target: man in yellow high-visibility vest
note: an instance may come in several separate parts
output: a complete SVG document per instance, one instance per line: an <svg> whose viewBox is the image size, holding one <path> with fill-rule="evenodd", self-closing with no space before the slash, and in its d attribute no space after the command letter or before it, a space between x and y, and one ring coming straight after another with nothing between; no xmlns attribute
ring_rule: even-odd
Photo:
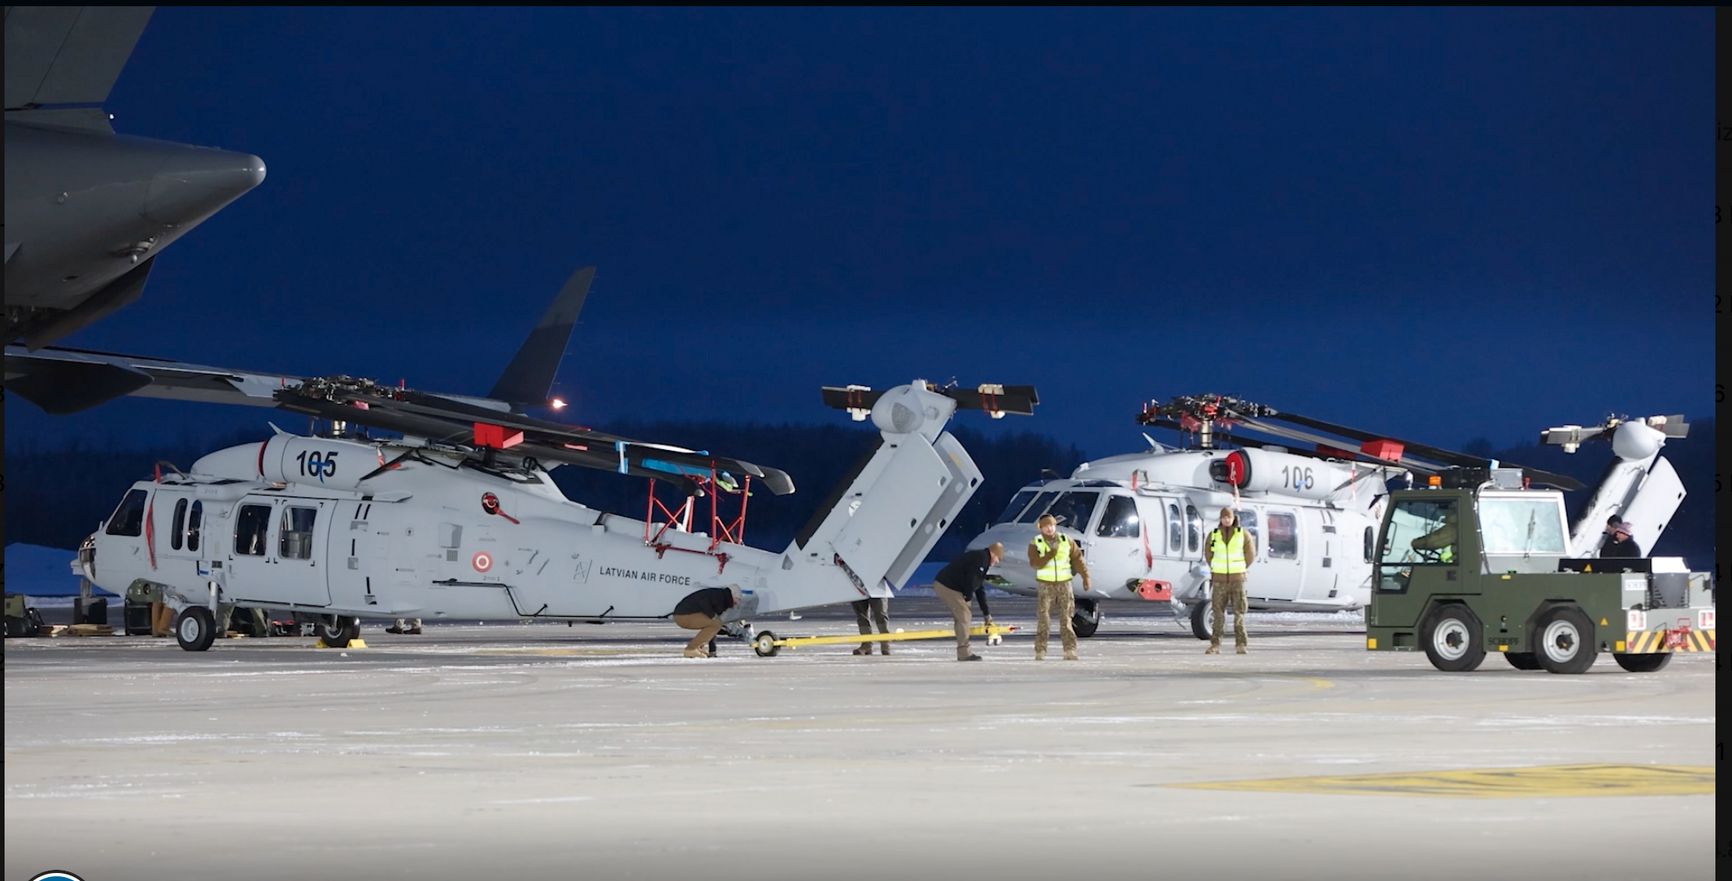
<svg viewBox="0 0 1732 881"><path fill-rule="evenodd" d="M1218 654L1220 650L1221 632L1225 624L1225 612L1229 607L1233 611L1236 652L1242 654L1247 653L1247 638L1242 619L1247 609L1245 582L1247 569L1257 553L1252 535L1240 526L1236 512L1229 506L1220 510L1218 528L1210 532L1205 548L1205 556L1211 571L1211 623L1210 644L1205 654Z"/></svg>
<svg viewBox="0 0 1732 881"><path fill-rule="evenodd" d="M1068 537L1057 532L1057 520L1051 515L1043 515L1036 521L1040 532L1029 544L1027 554L1037 580L1037 618L1034 645L1036 660L1044 660L1050 632L1050 617L1055 611L1060 618L1061 642L1065 660L1078 660L1073 619L1075 604L1071 586L1074 576L1080 574L1085 592L1091 589L1090 576L1077 543Z"/></svg>

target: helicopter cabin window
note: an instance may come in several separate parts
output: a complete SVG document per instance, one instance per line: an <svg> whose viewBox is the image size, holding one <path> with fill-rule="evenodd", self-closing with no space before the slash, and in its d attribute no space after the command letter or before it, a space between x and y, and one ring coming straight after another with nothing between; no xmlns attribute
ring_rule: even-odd
<svg viewBox="0 0 1732 881"><path fill-rule="evenodd" d="M1014 496L994 523L1008 523L1015 522L1016 517L1024 511L1037 493L1033 490L1022 490Z"/></svg>
<svg viewBox="0 0 1732 881"><path fill-rule="evenodd" d="M240 555L263 556L265 552L265 540L270 521L271 507L267 505L243 505L240 509L236 522L234 553Z"/></svg>
<svg viewBox="0 0 1732 881"><path fill-rule="evenodd" d="M1556 502L1552 499L1499 498L1487 496L1480 500L1479 516L1485 553L1489 555L1564 555L1566 551L1563 520Z"/></svg>
<svg viewBox="0 0 1732 881"><path fill-rule="evenodd" d="M106 534L120 536L141 536L146 504L146 494L144 490L135 489L129 491L110 518L106 530Z"/></svg>
<svg viewBox="0 0 1732 881"><path fill-rule="evenodd" d="M1026 508L1016 519L1016 523L1033 523L1041 513L1045 512L1052 500L1057 496L1057 492L1045 492L1038 495L1033 503Z"/></svg>
<svg viewBox="0 0 1732 881"><path fill-rule="evenodd" d="M279 538L280 547L279 554L282 559L308 559L312 557L313 530L316 517L316 509L301 507L284 507Z"/></svg>
<svg viewBox="0 0 1732 881"><path fill-rule="evenodd" d="M1266 556L1277 559L1296 559L1298 555L1298 547L1296 517L1290 513L1272 511L1268 515L1267 526L1268 538Z"/></svg>
<svg viewBox="0 0 1732 881"><path fill-rule="evenodd" d="M187 507L187 498L177 499L173 512L170 540L171 550L181 550L183 542L183 532Z"/></svg>
<svg viewBox="0 0 1732 881"><path fill-rule="evenodd" d="M1248 532L1253 543L1253 547L1260 553L1266 553L1265 547L1262 540L1257 511L1250 509L1235 509L1239 524Z"/></svg>
<svg viewBox="0 0 1732 881"><path fill-rule="evenodd" d="M200 546L200 537L202 522L202 501L196 500L192 504L186 529L185 546L190 551L198 551Z"/></svg>
<svg viewBox="0 0 1732 881"><path fill-rule="evenodd" d="M1135 502L1131 497L1114 495L1108 498L1106 508L1096 531L1096 536L1107 537L1124 537L1133 538L1141 536L1140 523Z"/></svg>
<svg viewBox="0 0 1732 881"><path fill-rule="evenodd" d="M1182 519L1177 503L1168 503L1168 549L1170 553L1177 554L1183 550L1183 530Z"/></svg>
<svg viewBox="0 0 1732 881"><path fill-rule="evenodd" d="M1189 552L1194 553L1200 552L1202 529L1202 517L1194 505L1186 504L1187 540L1186 544Z"/></svg>
<svg viewBox="0 0 1732 881"><path fill-rule="evenodd" d="M1080 531L1086 530L1099 497L1097 492L1067 492L1060 495L1053 503L1046 513L1050 514L1057 518L1060 526Z"/></svg>

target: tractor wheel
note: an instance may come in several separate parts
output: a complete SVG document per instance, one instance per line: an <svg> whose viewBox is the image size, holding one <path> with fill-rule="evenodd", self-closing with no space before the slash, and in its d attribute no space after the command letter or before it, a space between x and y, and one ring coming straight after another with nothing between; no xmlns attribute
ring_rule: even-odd
<svg viewBox="0 0 1732 881"><path fill-rule="evenodd" d="M1636 673L1645 673L1658 671L1666 666L1672 658L1672 653L1668 652L1658 653L1614 653L1613 657L1616 663L1626 671Z"/></svg>
<svg viewBox="0 0 1732 881"><path fill-rule="evenodd" d="M1464 606L1451 604L1440 607L1430 615L1423 629L1424 650L1431 663L1439 670L1449 672L1465 672L1475 670L1483 660L1485 653L1483 642L1483 626L1473 612Z"/></svg>
<svg viewBox="0 0 1732 881"><path fill-rule="evenodd" d="M1553 608L1542 615L1536 626L1538 636L1536 643L1538 661L1547 671L1560 674L1581 674L1591 667L1597 656L1593 622L1575 605L1564 605Z"/></svg>

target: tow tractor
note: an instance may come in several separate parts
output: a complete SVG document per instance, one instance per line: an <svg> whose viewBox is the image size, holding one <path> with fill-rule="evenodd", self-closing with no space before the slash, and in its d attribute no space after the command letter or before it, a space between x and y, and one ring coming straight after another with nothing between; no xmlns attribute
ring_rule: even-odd
<svg viewBox="0 0 1732 881"><path fill-rule="evenodd" d="M1594 434L1610 434L1619 456L1573 530L1567 527L1563 494L1556 488L1533 487L1520 468L1455 467L1427 476L1425 487L1393 491L1382 523L1375 561L1376 577L1367 615L1366 648L1375 651L1424 651L1433 666L1444 671L1476 670L1489 650L1499 653L1516 669L1575 674L1587 671L1603 651L1627 672L1651 672L1664 668L1674 653L1715 651L1715 606L1711 573L1689 571L1679 557L1604 558L1591 555L1606 513L1642 512L1644 532L1656 538L1683 495L1681 484L1657 451L1665 436L1683 436L1676 427L1662 432L1654 421L1612 421L1599 429L1570 426L1549 430L1542 439L1569 447Z"/></svg>

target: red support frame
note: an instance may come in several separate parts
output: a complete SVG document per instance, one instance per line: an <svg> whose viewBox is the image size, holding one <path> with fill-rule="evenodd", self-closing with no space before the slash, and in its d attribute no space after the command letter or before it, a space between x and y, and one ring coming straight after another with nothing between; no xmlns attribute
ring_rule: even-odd
<svg viewBox="0 0 1732 881"><path fill-rule="evenodd" d="M663 539L669 529L677 527L679 531L690 532L694 511L695 494L688 494L680 505L671 508L657 497L657 480L649 480L644 535L644 542L655 549L658 558L670 550L703 554L717 558L718 574L724 569L731 555L717 549L724 543L743 545L751 480L749 475L743 478L737 490L722 490L718 483L716 469L712 466L707 476L690 478L697 486L697 490L710 497L710 542L704 550L676 547ZM724 512L719 497L725 492L737 492L740 500L738 510L731 516ZM657 510L666 518L659 527L655 525Z"/></svg>

